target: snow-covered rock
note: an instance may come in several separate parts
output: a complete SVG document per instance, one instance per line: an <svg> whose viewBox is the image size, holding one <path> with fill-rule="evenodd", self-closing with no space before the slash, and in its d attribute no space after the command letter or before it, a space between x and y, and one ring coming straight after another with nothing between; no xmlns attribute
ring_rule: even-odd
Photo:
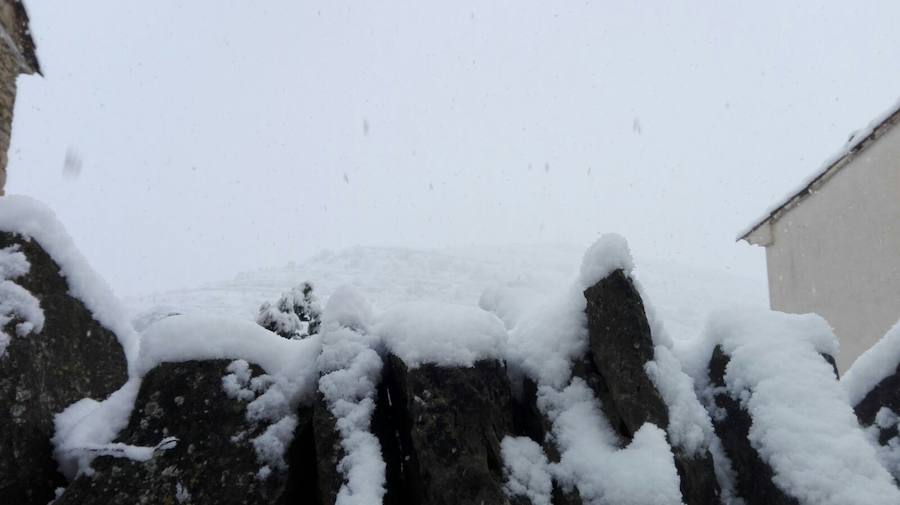
<svg viewBox="0 0 900 505"><path fill-rule="evenodd" d="M789 503L804 505L900 504L900 494L890 475L879 462L874 448L868 443L838 382L832 364L824 355L832 355L836 349L836 339L825 321L816 315L791 315L774 312L741 310L720 313L711 321L706 338L686 361L692 362L702 395L708 402L718 435L735 476L735 491L750 505Z"/></svg>
<svg viewBox="0 0 900 505"><path fill-rule="evenodd" d="M523 391L536 390L534 398L523 398L524 403L534 402L544 417L563 420L568 419L566 402L548 403L547 399L568 397L566 391L578 391L580 400L570 407L584 414L597 411L607 427L594 437L596 459L583 462L586 466L604 464L607 455L623 450L641 433L645 436L655 430L665 430L664 449L656 453L657 461L667 461L675 477L675 491L664 495L662 503L708 504L718 500L719 491L709 450L712 428L707 415L694 392L691 379L683 372L671 349L671 342L650 308L645 305L638 283L633 279L634 265L626 241L618 235L607 235L600 238L584 255L580 274L570 288L562 292L543 306L529 302L535 309L513 322L510 332L509 361L526 376ZM580 476L585 468L564 465L568 451L581 451L582 445L561 446L559 421L551 421L535 439L551 434L557 446L544 446L548 452L560 452L559 461L553 461L553 467L560 470L553 476L565 488L577 488L583 499L588 495L621 494L612 481L599 480L588 487ZM489 306L509 308L510 303L495 296Z"/></svg>
<svg viewBox="0 0 900 505"><path fill-rule="evenodd" d="M275 386L264 378L264 370L257 366L217 360L164 363L152 369L140 381L134 408L114 444L76 449L95 452L90 472L79 474L54 503L60 505L152 503L284 504L315 501L315 475L293 471L313 462L311 408L300 408L275 423L248 415L256 394L261 396ZM223 378L237 373L247 379L246 386L255 390L255 395L236 398L223 383ZM93 425L101 428L103 419L96 419Z"/></svg>
<svg viewBox="0 0 900 505"><path fill-rule="evenodd" d="M379 250L388 271L375 273L364 252L319 257L347 271L325 277L326 307L317 333L302 313L312 300L302 289L285 298L284 311L265 310L260 323L282 332L285 339L253 322L256 313L232 315L229 303L202 305L203 310L155 309L140 319L141 336L123 321L121 307L85 265L49 212L31 199L0 200L0 261L0 342L8 351L0 359L0 418L13 416L0 432L0 484L21 477L26 485L0 485L0 501L18 503L135 503L313 503L350 505L380 503L510 503L516 505L664 504L709 505L899 503L900 493L884 467L897 468L897 396L869 398L896 390L898 339L889 334L875 355L860 358L867 368L851 371L841 388L827 356L836 350L835 339L821 318L741 310L714 317L705 338L693 346L685 339L705 309L686 310L696 296L663 296L662 311L651 305L653 279L634 262L624 237L604 235L583 255L580 269L553 266L554 275L529 271L509 281L498 270L538 266L513 254L493 263L472 257ZM29 440L15 423L33 407L53 426ZM337 279L364 277L355 287L337 287ZM847 399L852 399L867 431L857 425ZM40 376L54 379L31 390L28 381ZM18 437L37 448L24 458ZM546 280L568 271L571 283ZM83 371L87 357L103 365ZM116 372L103 368L106 358L119 365ZM373 307L365 294L381 297Z"/></svg>
<svg viewBox="0 0 900 505"><path fill-rule="evenodd" d="M882 464L889 470L896 480L900 483L900 323L898 323L874 346L861 356L857 360L840 381L850 397L850 401L861 424L865 427L871 442L875 446Z"/></svg>
<svg viewBox="0 0 900 505"><path fill-rule="evenodd" d="M115 299L89 268L51 212L36 201L21 197L0 197L0 428L0 503L45 503L54 497L53 490L66 482L58 472L50 440L54 433L54 415L83 398L104 399L128 380L126 355L135 343L135 334L122 313L115 312Z"/></svg>
<svg viewBox="0 0 900 505"><path fill-rule="evenodd" d="M377 338L366 333L370 311L362 296L348 289L344 294L332 299L326 307L325 324L322 328L322 351L317 360L318 374L318 398L314 414L318 460L321 502L339 505L351 505L381 502L385 492L385 464L381 454L381 444L370 428L376 404L377 388L381 378L383 363L377 351Z"/></svg>

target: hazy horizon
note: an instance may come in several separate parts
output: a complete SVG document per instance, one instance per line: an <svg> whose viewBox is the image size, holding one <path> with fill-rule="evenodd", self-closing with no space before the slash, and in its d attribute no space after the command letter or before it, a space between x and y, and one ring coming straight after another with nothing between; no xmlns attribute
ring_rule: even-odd
<svg viewBox="0 0 900 505"><path fill-rule="evenodd" d="M771 1L625 5L602 1L552 6L539 2L372 3L272 1L260 6L236 1L125 3L107 0L76 3L27 2L45 77L20 77L7 192L32 196L52 206L94 268L123 296L190 286L355 245L438 248L478 244L587 243L605 231L625 234L638 257L658 257L764 279L764 251L735 241L736 234L823 163L850 136L900 97L900 35L894 26L900 4L874 1L865 7L836 1L820 7Z"/></svg>

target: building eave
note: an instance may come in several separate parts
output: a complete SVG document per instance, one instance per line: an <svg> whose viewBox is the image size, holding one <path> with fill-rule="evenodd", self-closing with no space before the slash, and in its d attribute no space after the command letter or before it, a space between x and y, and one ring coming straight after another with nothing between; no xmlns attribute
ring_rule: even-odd
<svg viewBox="0 0 900 505"><path fill-rule="evenodd" d="M772 225L784 214L801 203L807 197L814 193L823 185L867 148L875 142L900 121L900 102L886 112L874 120L863 130L853 133L844 148L827 160L823 166L786 197L766 211L762 218L756 220L738 234L736 241L743 240L755 245L765 245L750 237L764 225Z"/></svg>

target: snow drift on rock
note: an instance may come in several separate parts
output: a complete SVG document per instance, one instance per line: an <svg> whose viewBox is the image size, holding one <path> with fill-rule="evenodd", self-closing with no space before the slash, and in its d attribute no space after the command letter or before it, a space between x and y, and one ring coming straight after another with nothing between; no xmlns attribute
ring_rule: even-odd
<svg viewBox="0 0 900 505"><path fill-rule="evenodd" d="M634 268L634 263L630 249L625 238L618 234L610 233L602 236L585 252L581 266L579 279L580 285L584 288L590 287L606 277L615 270L620 269L630 277Z"/></svg>
<svg viewBox="0 0 900 505"><path fill-rule="evenodd" d="M457 366L472 367L477 360L490 359L503 359L508 336L502 322L494 315L475 307L429 302L412 302L398 305L381 316L375 330L389 351L396 355L409 367L414 368L426 363L449 367Z"/></svg>
<svg viewBox="0 0 900 505"><path fill-rule="evenodd" d="M125 352L130 366L134 362L139 342L139 338L127 317L127 312L110 290L107 285L91 268L85 259L76 248L67 232L51 210L42 203L29 197L14 195L8 195L0 199L0 231L16 233L36 240L60 267L62 275L66 278L71 295L83 302L96 320L116 335Z"/></svg>
<svg viewBox="0 0 900 505"><path fill-rule="evenodd" d="M141 384L140 379L132 379L102 402L86 398L73 403L55 417L55 434L53 438L54 454L64 475L71 480L80 473L91 474L90 462L97 456L107 454L118 455L132 459L146 459L148 448L135 448L112 442L120 431L126 427ZM121 454L116 454L116 449L121 449Z"/></svg>
<svg viewBox="0 0 900 505"><path fill-rule="evenodd" d="M589 387L579 379L574 379L566 389L559 391L546 387L539 388L538 405L552 423L552 437L561 453L560 463L552 466L554 475L567 488L577 488L582 498L587 504L654 505L677 505L682 503L678 477L672 453L663 431L649 423L642 426L627 447L620 449L621 441L600 411Z"/></svg>
<svg viewBox="0 0 900 505"><path fill-rule="evenodd" d="M504 468L507 479L505 490L509 497L522 496L527 497L532 505L551 505L553 481L550 464L541 446L527 437L514 437L506 436L501 443L501 453L504 464Z"/></svg>
<svg viewBox="0 0 900 505"><path fill-rule="evenodd" d="M699 386L709 388L706 368L714 346L719 345L730 358L725 377L727 392L748 410L753 420L749 435L751 444L774 471L776 485L805 505L900 504L900 494L891 477L879 463L874 450L865 438L830 365L819 353L834 354L837 349L836 339L827 323L817 315L791 315L769 311L736 310L716 314L711 320L705 339L685 357Z"/></svg>
<svg viewBox="0 0 900 505"><path fill-rule="evenodd" d="M385 484L386 465L382 457L380 444L370 429L383 363L376 350L380 347L377 337L366 334L362 329L370 326L371 310L363 296L351 288L345 288L329 300L325 310L322 332L322 352L317 362L320 375L319 390L336 422L344 455L338 466L344 480L336 498L336 505L363 505L371 503L380 503L386 491ZM342 321L354 327L342 325Z"/></svg>
<svg viewBox="0 0 900 505"><path fill-rule="evenodd" d="M861 402L868 393L883 380L897 371L900 360L900 322L898 322L873 346L859 357L841 379L841 384L849 396L850 404L855 406Z"/></svg>
<svg viewBox="0 0 900 505"><path fill-rule="evenodd" d="M126 457L146 457L146 450L122 449L112 442L120 431L126 426L140 387L141 377L163 362L182 362L196 360L233 359L258 364L271 375L264 387L248 388L244 399L255 397L247 406L247 416L251 421L271 423L267 431L253 441L261 463L274 467L283 466L282 457L293 435L292 426L297 425L293 413L300 402L310 402L317 378L316 360L321 347L319 337L312 337L302 340L287 340L249 321L191 316L173 316L155 323L144 333L133 368L135 377L101 403L91 399L80 400L56 416L55 454L63 469L71 476L80 472L89 472L89 463L96 455L109 453ZM223 388L239 396L243 387L238 377L244 367L233 363L228 370L235 375L234 379L223 378Z"/></svg>

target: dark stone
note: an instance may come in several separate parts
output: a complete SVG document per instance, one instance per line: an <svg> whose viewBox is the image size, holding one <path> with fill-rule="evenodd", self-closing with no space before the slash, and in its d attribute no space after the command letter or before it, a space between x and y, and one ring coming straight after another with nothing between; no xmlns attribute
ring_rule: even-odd
<svg viewBox="0 0 900 505"><path fill-rule="evenodd" d="M697 454L689 455L679 448L673 448L675 466L680 478L680 488L685 504L690 505L717 505L721 503L721 491L715 475L714 461L711 454L707 451Z"/></svg>
<svg viewBox="0 0 900 505"><path fill-rule="evenodd" d="M14 320L3 330L13 337L0 361L0 503L44 505L53 498L55 488L65 485L65 480L58 472L50 441L54 433L53 416L80 399L87 397L102 400L123 385L127 378L127 365L123 351L115 335L98 323L82 302L69 294L69 287L57 264L37 242L11 233L0 232L0 248L18 245L31 265L29 273L13 280L38 299L45 315L43 331L19 337L14 334Z"/></svg>
<svg viewBox="0 0 900 505"><path fill-rule="evenodd" d="M386 388L384 400L390 397L388 414L393 421L388 431L376 432L385 453L393 455L387 466L403 467L388 476L388 494L392 503L403 503L427 505L474 504L502 504L508 501L503 489L504 479L499 441L512 432L510 388L504 364L494 361L480 361L470 368L444 368L429 364L410 369L397 356L389 356L382 376Z"/></svg>
<svg viewBox="0 0 900 505"><path fill-rule="evenodd" d="M714 397L715 405L724 412L724 416L712 416L715 431L721 442L724 450L731 462L735 475L735 492L750 505L798 505L799 501L789 496L776 486L773 480L774 473L770 466L764 462L749 441L748 437L752 421L751 415L743 409L739 401L729 396L725 389L725 375L730 358L717 346L714 350L709 366L709 382L718 389Z"/></svg>
<svg viewBox="0 0 900 505"><path fill-rule="evenodd" d="M336 420L331 413L321 392L317 392L317 396L313 411L313 430L315 442L317 477L320 503L327 505L334 504L343 481L342 475L338 469L338 464L345 454L341 446L341 438L336 426Z"/></svg>
<svg viewBox="0 0 900 505"><path fill-rule="evenodd" d="M101 455L92 464L95 474L76 478L54 505L180 504L177 494L179 486L191 496L185 503L258 504L319 503L316 486L312 428L312 412L310 408L300 408L294 440L286 456L291 470L273 468L265 480L257 476L262 464L258 462L252 441L269 426L246 420L246 401L229 398L222 389L222 377L227 374L228 359L162 364L145 376L127 427L119 435L117 442L140 446L155 446L165 437L177 437L179 442L173 449L157 453L150 461L141 462Z"/></svg>
<svg viewBox="0 0 900 505"><path fill-rule="evenodd" d="M589 334L590 356L574 364L573 373L589 385L600 402L605 415L610 424L624 439L629 440L644 423L650 422L663 429L667 428L669 423L668 408L645 370L646 363L654 358L654 345L642 298L630 278L621 270L617 270L584 291ZM708 451L695 455L689 455L676 446L673 450L676 468L680 478L680 488L686 505L715 505L720 503L720 488L715 477L713 460Z"/></svg>
<svg viewBox="0 0 900 505"><path fill-rule="evenodd" d="M659 393L643 368L654 356L654 346L642 299L631 281L622 270L617 270L585 291L591 357L609 390L609 395L622 422L629 433L633 434L645 423L649 422L661 427L668 427L668 410Z"/></svg>

